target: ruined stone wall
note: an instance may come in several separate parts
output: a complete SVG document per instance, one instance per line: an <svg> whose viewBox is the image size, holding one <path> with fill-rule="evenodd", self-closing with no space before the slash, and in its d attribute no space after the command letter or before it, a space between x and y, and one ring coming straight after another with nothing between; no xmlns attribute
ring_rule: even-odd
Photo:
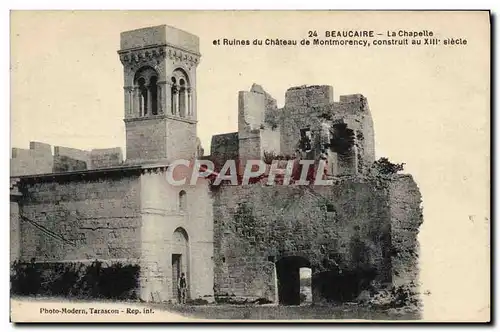
<svg viewBox="0 0 500 332"><path fill-rule="evenodd" d="M392 273L393 283L395 286L406 285L416 280L419 273L418 261L419 251L418 237L419 227L423 221L421 202L421 194L416 184L411 175L397 175L390 185L390 200L391 226L391 232L393 249L392 264Z"/></svg>
<svg viewBox="0 0 500 332"><path fill-rule="evenodd" d="M272 152L276 154L280 154L281 150L280 142L281 136L280 128L278 127L274 128L267 126L264 129L260 130L261 144L260 146L261 150L261 156L264 156L264 152Z"/></svg>
<svg viewBox="0 0 500 332"><path fill-rule="evenodd" d="M324 85L309 86L305 86L294 87L287 90L285 94L285 108L307 107L311 108L319 106L327 105L333 102L333 87Z"/></svg>
<svg viewBox="0 0 500 332"><path fill-rule="evenodd" d="M53 172L57 172L78 171L90 169L92 168L91 161L90 152L78 149L56 146L54 148L54 165Z"/></svg>
<svg viewBox="0 0 500 332"><path fill-rule="evenodd" d="M354 132L356 142L358 165L358 173L363 173L368 169L375 160L375 142L373 121L368 103L367 98L360 94L340 96L340 103L335 103L333 109L334 121L337 119L344 119L348 125Z"/></svg>
<svg viewBox="0 0 500 332"><path fill-rule="evenodd" d="M293 154L299 147L299 142L301 138L301 130L308 129L312 132L312 143L313 151L311 158L317 157L320 151L320 147L319 132L321 131L323 119L321 117L321 111L305 107L296 107L294 108L287 108L283 110L283 115L280 127L281 137L281 142L280 147L282 154L287 155Z"/></svg>
<svg viewBox="0 0 500 332"><path fill-rule="evenodd" d="M216 168L219 169L222 167L227 160L239 160L239 145L238 132L231 133L216 135L212 136L211 145L211 153L209 159L214 163Z"/></svg>
<svg viewBox="0 0 500 332"><path fill-rule="evenodd" d="M20 227L20 258L28 261L33 258L39 261L64 261L71 260L82 261L99 259L100 260L137 260L140 256L140 229L141 225L140 206L140 185L138 176L116 177L109 176L101 177L76 175L69 178L64 176L37 178L25 178L20 180L19 189L23 196L19 201Z"/></svg>
<svg viewBox="0 0 500 332"><path fill-rule="evenodd" d="M248 159L261 159L261 139L260 134L261 126L263 126L265 117L265 98L264 94L251 91L239 91L238 122L239 155L243 162Z"/></svg>
<svg viewBox="0 0 500 332"><path fill-rule="evenodd" d="M51 146L48 144L37 142L30 142L30 149L12 148L12 158L10 161L11 176L18 176L32 174L43 174L52 172L54 165L53 154L52 156Z"/></svg>
<svg viewBox="0 0 500 332"><path fill-rule="evenodd" d="M95 149L91 150L90 154L91 164L90 169L109 168L118 166L123 163L123 156L121 148L109 148L107 149Z"/></svg>
<svg viewBox="0 0 500 332"><path fill-rule="evenodd" d="M213 299L213 219L212 202L206 180L200 180L199 184L195 186L188 185L176 186L167 183L165 171L152 170L145 173L141 178L142 189L141 198L143 209L142 239L141 246L142 250L141 281L141 298L146 301L175 301L176 282L173 278L172 263L172 254L182 254L182 271L186 273L187 277L190 298L194 299L198 298ZM180 228L187 233L188 252L179 252L174 239L174 232ZM184 203L181 202L181 191L185 192L183 197Z"/></svg>
<svg viewBox="0 0 500 332"><path fill-rule="evenodd" d="M328 129L332 130L332 126L339 125L346 125L349 136L340 137L341 140L351 140L353 144L349 152L340 152L327 149L331 175L352 175L365 173L375 159L373 123L366 98L359 94L340 96L340 102L333 102L333 88L329 86L300 86L288 89L285 95L285 107L281 109L270 107L265 110L263 95L267 100L272 97L256 92L244 92L244 98L240 97L240 115L245 114L249 120L242 122L240 116L240 126L255 122L254 127L260 122L264 113L264 124L258 132L255 128L253 132L246 131L244 137L240 132L240 155L244 152L250 155L257 155L260 146L261 152L270 149L276 150L279 141L279 153L285 155L291 155L300 147L301 131L309 130L312 136L312 151L303 157L309 159L317 159L322 151L330 142L331 134Z"/></svg>
<svg viewBox="0 0 500 332"><path fill-rule="evenodd" d="M277 109L277 102L259 85L253 84L250 91L240 91L238 101L238 123L239 155L243 164L250 159L262 159L265 152L271 152L280 153L280 133L277 120L270 122L270 115L275 113Z"/></svg>
<svg viewBox="0 0 500 332"><path fill-rule="evenodd" d="M350 272L375 270L374 278L382 282L390 282L391 274L390 261L388 257L390 224L387 194L372 183L365 183L354 180L346 180L333 186L263 186L259 185L241 186L224 186L214 190L215 292L218 296L231 295L253 299L261 297L274 301L276 296L275 262L284 257L299 256L306 258L310 262L314 275L329 271L339 272L338 268Z"/></svg>
<svg viewBox="0 0 500 332"><path fill-rule="evenodd" d="M313 151L308 158L316 159L321 151L321 137L322 125L327 119L323 117L324 109L333 102L333 88L330 86L299 86L287 90L285 94L285 106L281 113L280 127L281 131L281 152L286 155L294 153L299 146L298 144L301 138L301 130L307 129L311 131L312 135L312 147Z"/></svg>
<svg viewBox="0 0 500 332"><path fill-rule="evenodd" d="M12 152L11 167L10 172L11 176L18 176L55 173L81 171L115 167L119 166L123 164L123 157L121 148L98 149L94 149L90 151L59 146L54 146L54 154L52 154L52 148L49 144L37 142L30 142L30 150L25 149L13 148Z"/></svg>

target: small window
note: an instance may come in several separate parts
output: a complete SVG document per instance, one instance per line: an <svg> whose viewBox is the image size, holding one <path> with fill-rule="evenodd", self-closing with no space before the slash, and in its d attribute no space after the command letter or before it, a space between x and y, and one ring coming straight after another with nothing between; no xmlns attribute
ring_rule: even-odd
<svg viewBox="0 0 500 332"><path fill-rule="evenodd" d="M184 211L186 210L187 202L187 195L185 191L183 189L179 194L179 209L180 211Z"/></svg>
<svg viewBox="0 0 500 332"><path fill-rule="evenodd" d="M300 129L300 149L303 151L307 152L311 151L312 147L312 134L310 128Z"/></svg>
<svg viewBox="0 0 500 332"><path fill-rule="evenodd" d="M326 205L326 211L329 212L335 212L335 209L333 205L334 204L328 203Z"/></svg>

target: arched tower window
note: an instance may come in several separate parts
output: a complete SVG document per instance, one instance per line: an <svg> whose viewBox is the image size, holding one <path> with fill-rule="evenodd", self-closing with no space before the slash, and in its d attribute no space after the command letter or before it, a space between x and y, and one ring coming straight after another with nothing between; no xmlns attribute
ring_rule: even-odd
<svg viewBox="0 0 500 332"><path fill-rule="evenodd" d="M136 105L134 111L138 112L140 116L157 115L159 105L158 98L159 95L158 90L158 74L152 67L143 67L136 72L134 80L134 105Z"/></svg>
<svg viewBox="0 0 500 332"><path fill-rule="evenodd" d="M180 69L176 69L172 74L172 103L171 101L172 109L172 114L179 116L184 118L192 115L191 106L191 90L189 78L187 74L184 70Z"/></svg>
<svg viewBox="0 0 500 332"><path fill-rule="evenodd" d="M187 195L185 191L183 190L179 192L179 210L182 211L186 211L187 203Z"/></svg>

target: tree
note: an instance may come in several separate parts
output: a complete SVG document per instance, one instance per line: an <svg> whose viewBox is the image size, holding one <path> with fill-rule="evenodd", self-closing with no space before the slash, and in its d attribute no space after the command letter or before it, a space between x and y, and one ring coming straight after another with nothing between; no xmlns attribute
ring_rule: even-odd
<svg viewBox="0 0 500 332"><path fill-rule="evenodd" d="M384 157L381 158L374 162L374 167L379 174L388 175L396 174L397 173L404 170L404 167L405 163L403 163L399 164L390 162L388 158Z"/></svg>

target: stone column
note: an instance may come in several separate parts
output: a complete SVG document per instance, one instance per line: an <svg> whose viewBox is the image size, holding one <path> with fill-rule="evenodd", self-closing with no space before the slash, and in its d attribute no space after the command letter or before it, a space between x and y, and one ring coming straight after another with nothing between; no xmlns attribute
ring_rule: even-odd
<svg viewBox="0 0 500 332"><path fill-rule="evenodd" d="M137 87L136 87L134 87L131 93L131 101L132 99L131 106L131 112L133 117L141 116L139 109L138 89Z"/></svg>
<svg viewBox="0 0 500 332"><path fill-rule="evenodd" d="M186 91L187 91L186 96L186 102L187 114L189 118L191 118L193 114L192 115L191 98L191 88L187 88Z"/></svg>
<svg viewBox="0 0 500 332"><path fill-rule="evenodd" d="M172 94L171 98L172 102L172 114L174 115L178 115L178 90L176 85L173 85Z"/></svg>
<svg viewBox="0 0 500 332"><path fill-rule="evenodd" d="M132 116L133 112L131 96L132 94L132 87L125 87L124 90L124 102L125 114L125 118L128 118Z"/></svg>
<svg viewBox="0 0 500 332"><path fill-rule="evenodd" d="M164 114L171 114L171 84L165 81L162 81L158 83L160 87L161 92L161 96L159 97L161 100L161 112Z"/></svg>

